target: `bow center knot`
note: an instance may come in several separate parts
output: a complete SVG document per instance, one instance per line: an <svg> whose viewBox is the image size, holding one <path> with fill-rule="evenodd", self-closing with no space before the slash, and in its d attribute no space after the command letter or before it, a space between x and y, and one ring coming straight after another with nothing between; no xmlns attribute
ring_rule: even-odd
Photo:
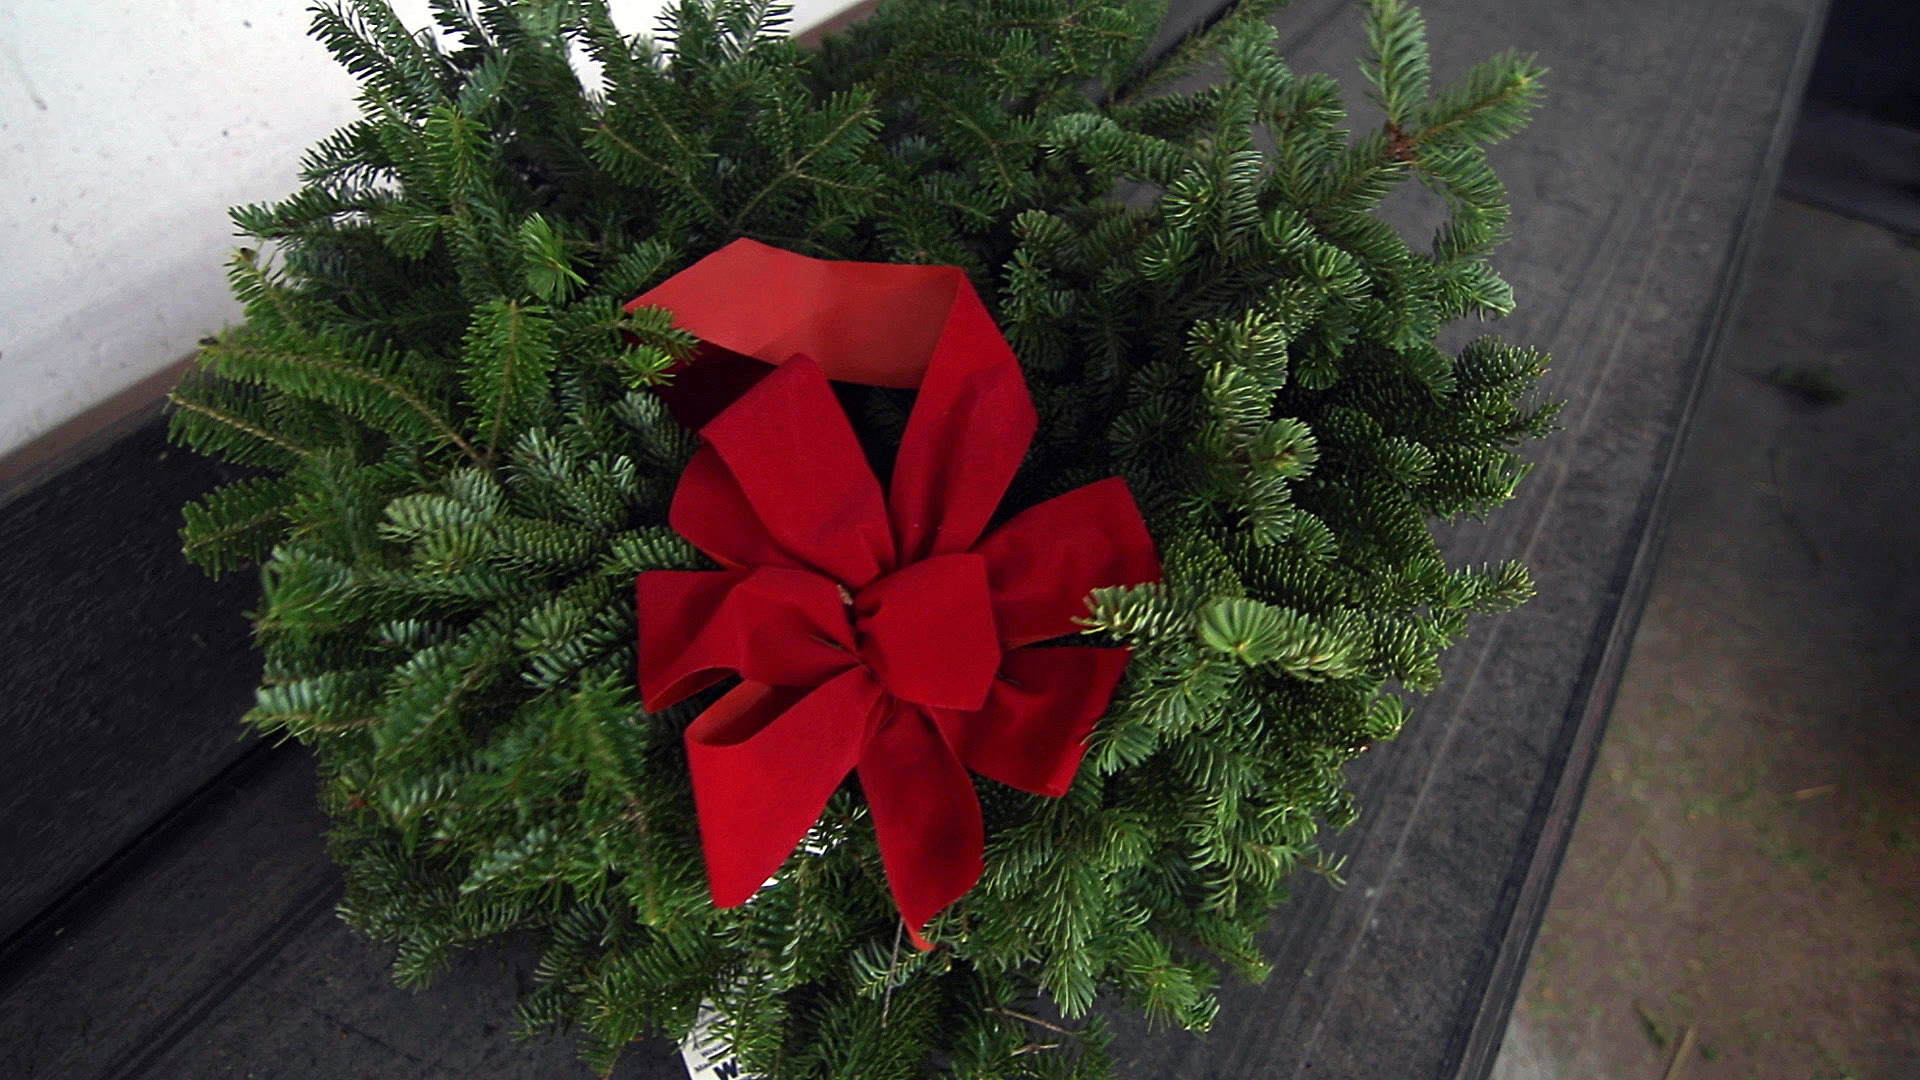
<svg viewBox="0 0 1920 1080"><path fill-rule="evenodd" d="M913 563L862 588L854 595L851 610L861 659L893 696L923 705L958 710L978 710L985 704L1002 659L985 559L972 553L936 556Z"/></svg>

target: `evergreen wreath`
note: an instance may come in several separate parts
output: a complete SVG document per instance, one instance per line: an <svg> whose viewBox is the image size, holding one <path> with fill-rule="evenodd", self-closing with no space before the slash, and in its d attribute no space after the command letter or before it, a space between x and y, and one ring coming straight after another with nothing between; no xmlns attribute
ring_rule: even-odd
<svg viewBox="0 0 1920 1080"><path fill-rule="evenodd" d="M1526 473L1517 448L1550 428L1555 407L1534 397L1545 357L1483 336L1452 356L1435 345L1443 324L1509 312L1513 294L1485 261L1509 217L1483 148L1523 125L1543 74L1529 57L1503 53L1433 92L1421 17L1399 0L1367 0L1365 72L1386 123L1354 138L1332 78L1290 71L1273 49L1275 0L1242 0L1164 56L1149 55L1163 0L894 0L812 52L781 35L785 9L767 0L680 0L652 41L618 32L601 0L433 0L438 35L409 32L380 0L315 8L312 31L363 83L362 116L309 151L298 192L232 215L259 244L231 264L245 321L209 339L172 397L175 440L260 471L185 508L185 554L212 574L261 563L263 683L248 723L315 748L351 925L398 946L398 981L420 986L459 949L517 932L539 942L538 985L520 1006L526 1032L579 1025L603 1074L635 1038L685 1036L707 1002L746 1069L772 1077L1104 1077L1110 1062L1095 995L1114 993L1158 1021L1204 1031L1220 974L1265 975L1256 937L1296 868L1335 873L1315 837L1355 816L1342 765L1398 728L1472 614L1511 609L1532 592L1522 566L1447 567L1429 522L1491 511ZM1129 484L1164 562L1163 582L1095 591L1083 622L1092 643L1131 647L1127 671L1063 798L975 780L987 832L984 876L926 929L932 951L906 948L861 794L845 784L773 887L734 909L710 902L681 734L714 692L648 714L635 688L635 576L711 565L666 523L673 487L698 443L654 393L695 348L665 310L622 304L743 236L812 257L962 267L1019 356L1040 428L997 519L1110 475ZM914 398L905 389L837 387L872 460L890 462ZM1439 193L1450 214L1427 250L1415 250L1374 211L1406 179ZM1189 93L1168 88L1207 65L1219 78Z"/></svg>

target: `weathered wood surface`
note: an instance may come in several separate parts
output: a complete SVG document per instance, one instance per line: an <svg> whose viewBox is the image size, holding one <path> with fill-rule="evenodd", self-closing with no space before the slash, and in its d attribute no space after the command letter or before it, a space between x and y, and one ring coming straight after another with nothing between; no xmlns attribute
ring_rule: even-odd
<svg viewBox="0 0 1920 1080"><path fill-rule="evenodd" d="M1555 353L1551 392L1568 399L1563 431L1542 448L1520 499L1486 525L1454 530L1448 550L1463 563L1520 554L1533 565L1542 594L1522 611L1484 625L1445 661L1450 679L1396 742L1379 747L1351 769L1363 806L1362 822L1331 844L1349 857L1344 890L1306 879L1265 940L1276 974L1262 987L1228 986L1211 1036L1144 1032L1122 1015L1119 1049L1125 1077L1481 1077L1489 1067L1577 805L1650 568L1666 478L1716 342L1731 313L1748 238L1770 191L1817 30L1822 0L1638 0L1527 5L1478 0L1427 0L1439 78L1507 45L1539 53L1551 70L1548 103L1533 128L1495 154L1514 199L1513 239L1496 262L1518 290L1521 312L1493 330ZM430 993L411 995L388 981L385 950L354 938L330 915L339 880L322 855L306 756L287 749L244 762L119 862L107 883L50 912L41 907L230 759L239 701L200 700L180 687L245 696L245 642L205 636L247 601L202 585L157 604L141 591L173 572L152 559L173 549L151 538L122 581L101 569L78 535L46 545L46 572L0 583L15 656L38 657L26 681L59 693L10 708L0 729L0 848L16 871L0 887L0 914L41 911L41 919L0 947L0 1076L119 1077L154 1076L398 1077L578 1075L567 1040L522 1047L508 1041L512 996L528 982L523 957L508 950L473 955ZM1350 75L1363 46L1356 11L1343 0L1305 0L1275 19L1294 67ZM181 492L143 499L122 490L132 529L172 529ZM684 1076L670 1047L639 1046L618 1075L657 1078ZM14 504L0 513L13 547L45 541ZM87 716L63 743L14 742L20 732L60 732L62 715ZM1431 229L1431 209L1411 199L1394 205L1414 236ZM125 671L138 668L159 681L130 688ZM210 646L186 653L196 631ZM111 468L86 483L111 485Z"/></svg>
<svg viewBox="0 0 1920 1080"><path fill-rule="evenodd" d="M313 761L302 751L275 752L243 778L215 785L193 818L119 876L110 895L59 922L26 962L0 973L0 1076L61 1078L384 1077L432 1080L481 1076L509 1080L583 1075L573 1044L564 1040L521 1046L506 1038L516 994L531 985L527 957L511 948L467 954L432 991L412 995L392 985L387 952L352 934L333 914L341 878L320 849Z"/></svg>
<svg viewBox="0 0 1920 1080"><path fill-rule="evenodd" d="M238 472L166 445L157 422L0 507L0 858L0 949L31 920L246 750L233 719L248 706L259 669L244 614L257 595L257 582L244 573L215 584L179 556L180 506Z"/></svg>

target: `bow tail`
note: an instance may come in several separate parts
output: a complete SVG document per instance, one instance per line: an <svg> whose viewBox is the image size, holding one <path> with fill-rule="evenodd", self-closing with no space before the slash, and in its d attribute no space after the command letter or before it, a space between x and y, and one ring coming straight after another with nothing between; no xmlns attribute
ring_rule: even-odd
<svg viewBox="0 0 1920 1080"><path fill-rule="evenodd" d="M982 873L984 845L983 822L971 778L930 718L914 707L896 703L882 722L857 767L866 794L890 888L916 948L932 948L920 932L937 913L969 890Z"/></svg>
<svg viewBox="0 0 1920 1080"><path fill-rule="evenodd" d="M830 795L860 760L863 737L883 691L864 669L854 668L807 692L745 682L723 696L688 727L685 739L711 893L716 906L731 907L744 903L773 875L818 818Z"/></svg>

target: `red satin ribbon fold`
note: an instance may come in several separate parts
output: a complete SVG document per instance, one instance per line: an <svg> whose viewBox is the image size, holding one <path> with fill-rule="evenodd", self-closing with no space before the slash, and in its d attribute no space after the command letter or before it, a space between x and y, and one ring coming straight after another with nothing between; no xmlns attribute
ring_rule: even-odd
<svg viewBox="0 0 1920 1080"><path fill-rule="evenodd" d="M850 771L858 773L874 823L890 888L917 946L931 917L971 888L982 870L983 826L969 771L1040 795L1064 794L1128 660L1125 649L1025 646L1071 633L1091 589L1159 579L1159 558L1124 481L1102 480L1029 509L981 539L1034 434L1036 417L1015 357L960 269L821 261L740 239L630 303L670 308L677 324L713 347L777 366L713 416L674 496L669 523L726 570L639 575L640 681L645 707L656 711L734 674L743 680L692 723L685 735L712 896L721 907L742 904L782 865ZM828 379L920 389L884 496Z"/></svg>

